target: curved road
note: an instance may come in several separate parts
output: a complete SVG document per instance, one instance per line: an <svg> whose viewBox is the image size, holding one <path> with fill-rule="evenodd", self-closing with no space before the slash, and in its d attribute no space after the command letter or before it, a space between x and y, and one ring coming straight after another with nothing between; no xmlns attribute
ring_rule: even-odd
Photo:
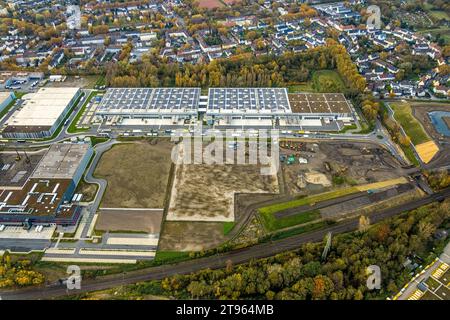
<svg viewBox="0 0 450 320"><path fill-rule="evenodd" d="M85 177L85 181L88 183L93 183L99 186L95 199L89 206L95 210L99 207L102 198L107 186L107 181L103 179L93 177L93 174L101 157L103 153L110 149L114 144L118 144L119 142L113 139L94 146L94 150L95 154L93 159L89 167L86 172Z"/></svg>
<svg viewBox="0 0 450 320"><path fill-rule="evenodd" d="M156 280L177 274L187 274L208 268L213 269L225 267L227 261L231 261L235 265L247 262L251 260L268 257L284 251L293 250L297 248L304 243L321 241L328 232L336 234L354 231L358 228L358 218L345 221L324 229L304 234L298 235L272 242L262 243L257 245L212 256L187 261L171 265L164 265L157 267L149 268L131 272L124 274L118 274L107 276L92 280L83 281L81 290L67 292L65 286L57 285L19 290L0 291L0 298L5 299L47 299L66 295L107 289L123 285L136 283L141 281ZM424 198L420 199L370 215L371 222L376 223L382 220L393 216L445 198L450 197L450 188Z"/></svg>

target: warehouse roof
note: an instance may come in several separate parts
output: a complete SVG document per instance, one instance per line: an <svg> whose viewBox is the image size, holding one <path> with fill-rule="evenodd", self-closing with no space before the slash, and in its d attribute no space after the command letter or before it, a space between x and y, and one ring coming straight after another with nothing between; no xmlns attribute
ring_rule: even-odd
<svg viewBox="0 0 450 320"><path fill-rule="evenodd" d="M297 113L302 113L306 114L310 113L315 114L344 114L351 113L351 109L344 95L340 93L327 93L323 94L307 93L298 93L294 94L289 94L289 99L292 110L292 112Z"/></svg>
<svg viewBox="0 0 450 320"><path fill-rule="evenodd" d="M32 178L45 179L72 179L76 171L88 150L90 146L87 144L80 144L65 143L61 144L53 144L42 159L32 175Z"/></svg>
<svg viewBox="0 0 450 320"><path fill-rule="evenodd" d="M177 112L181 113L186 112L196 112L199 104L200 88L109 88L103 98L98 109L98 113L123 113L127 114L132 113L173 112Z"/></svg>
<svg viewBox="0 0 450 320"><path fill-rule="evenodd" d="M20 109L14 112L8 120L8 126L16 128L16 132L18 127L52 127L78 92L80 88L66 87L62 87L60 88L42 88L35 93L28 94L22 97L24 101Z"/></svg>
<svg viewBox="0 0 450 320"><path fill-rule="evenodd" d="M215 112L224 113L291 113L286 88L209 88L208 105L208 112L215 113Z"/></svg>

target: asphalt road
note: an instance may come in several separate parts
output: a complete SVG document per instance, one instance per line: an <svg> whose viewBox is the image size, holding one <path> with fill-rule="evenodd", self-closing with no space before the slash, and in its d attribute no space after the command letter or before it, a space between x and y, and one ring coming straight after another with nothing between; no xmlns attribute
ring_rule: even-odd
<svg viewBox="0 0 450 320"><path fill-rule="evenodd" d="M95 154L93 159L89 167L86 172L85 177L85 181L88 183L93 183L98 185L98 190L95 198L93 202L89 204L88 210L90 211L90 218L86 226L85 230L83 230L82 237L83 238L87 237L87 230L88 232L90 222L100 205L102 198L107 186L107 181L103 179L93 177L93 174L101 157L103 153L110 149L114 144L119 143L115 140L109 140L105 142L98 144L94 147Z"/></svg>
<svg viewBox="0 0 450 320"><path fill-rule="evenodd" d="M221 268L225 266L227 261L232 261L233 265L244 263L254 259L269 257L281 252L296 249L302 244L309 242L316 242L321 241L328 232L335 234L350 232L356 230L358 226L358 219L352 219L332 226L327 228L309 233L298 235L272 242L268 242L245 248L203 258L191 260L172 265L167 265L139 270L123 274L110 275L92 280L87 280L82 282L82 289L68 292L64 286L52 286L19 290L0 291L0 295L1 299L16 299L20 300L31 299L48 299L69 294L77 294L85 292L101 290L107 289L123 285L144 281L160 279L177 274L187 274L208 268L213 269ZM419 207L441 199L450 197L450 187L441 192L392 208L375 213L370 216L371 222L376 223L382 220Z"/></svg>

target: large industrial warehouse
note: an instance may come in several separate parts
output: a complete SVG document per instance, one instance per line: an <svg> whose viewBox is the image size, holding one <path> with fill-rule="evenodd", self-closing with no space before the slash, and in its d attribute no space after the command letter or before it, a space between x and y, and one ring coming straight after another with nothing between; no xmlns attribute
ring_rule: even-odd
<svg viewBox="0 0 450 320"><path fill-rule="evenodd" d="M42 88L35 93L31 93L24 96L22 105L8 118L7 125L2 132L2 136L6 138L18 138L22 139L33 138L41 138L50 137L57 129L81 93L80 88L66 87Z"/></svg>
<svg viewBox="0 0 450 320"><path fill-rule="evenodd" d="M200 94L200 88L113 88L108 90L103 97L98 109L97 114L107 119L111 124L120 125L180 126L182 126L191 120L197 118Z"/></svg>
<svg viewBox="0 0 450 320"><path fill-rule="evenodd" d="M206 113L206 118L208 122L219 127L240 126L255 126L259 127L263 126L272 127L274 117L282 116L291 113L287 92L286 88L210 88L208 96L208 105Z"/></svg>
<svg viewBox="0 0 450 320"><path fill-rule="evenodd" d="M287 88L210 88L207 96L200 96L201 88L110 88L105 94L96 113L104 118L106 126L131 126L167 128L176 128L195 123L197 119L203 119L208 125L218 128L250 128L311 129L327 131L338 131L344 126L355 121L353 109L342 93L327 93L323 94L309 93L288 94Z"/></svg>
<svg viewBox="0 0 450 320"><path fill-rule="evenodd" d="M91 157L93 151L90 144L80 144L64 143L62 144L53 144L35 167L31 166L28 170L34 172L25 180L23 185L19 186L15 183L17 176L23 174L20 168L16 169L14 164L16 160L12 159L10 164L6 163L8 170L14 171L9 176L14 177L9 181L2 181L2 186L0 190L0 224L17 225L26 223L31 224L44 224L75 225L80 215L80 208L71 202L76 187Z"/></svg>

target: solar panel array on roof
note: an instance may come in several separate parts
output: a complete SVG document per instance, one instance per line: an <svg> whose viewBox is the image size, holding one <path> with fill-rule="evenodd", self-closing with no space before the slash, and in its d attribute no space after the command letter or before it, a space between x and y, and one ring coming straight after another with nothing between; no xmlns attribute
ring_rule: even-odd
<svg viewBox="0 0 450 320"><path fill-rule="evenodd" d="M291 111L288 99L286 88L209 88L208 107L208 112L212 112L237 113L241 112L252 113L290 113Z"/></svg>
<svg viewBox="0 0 450 320"><path fill-rule="evenodd" d="M200 93L200 88L110 88L106 93L102 99L98 109L98 113L134 113L157 112L192 112L198 110L198 105Z"/></svg>
<svg viewBox="0 0 450 320"><path fill-rule="evenodd" d="M350 114L352 111L350 106L344 95L340 93L327 93L323 94L315 93L295 93L293 94L289 94L289 100L292 110L292 112L297 113L336 114Z"/></svg>

